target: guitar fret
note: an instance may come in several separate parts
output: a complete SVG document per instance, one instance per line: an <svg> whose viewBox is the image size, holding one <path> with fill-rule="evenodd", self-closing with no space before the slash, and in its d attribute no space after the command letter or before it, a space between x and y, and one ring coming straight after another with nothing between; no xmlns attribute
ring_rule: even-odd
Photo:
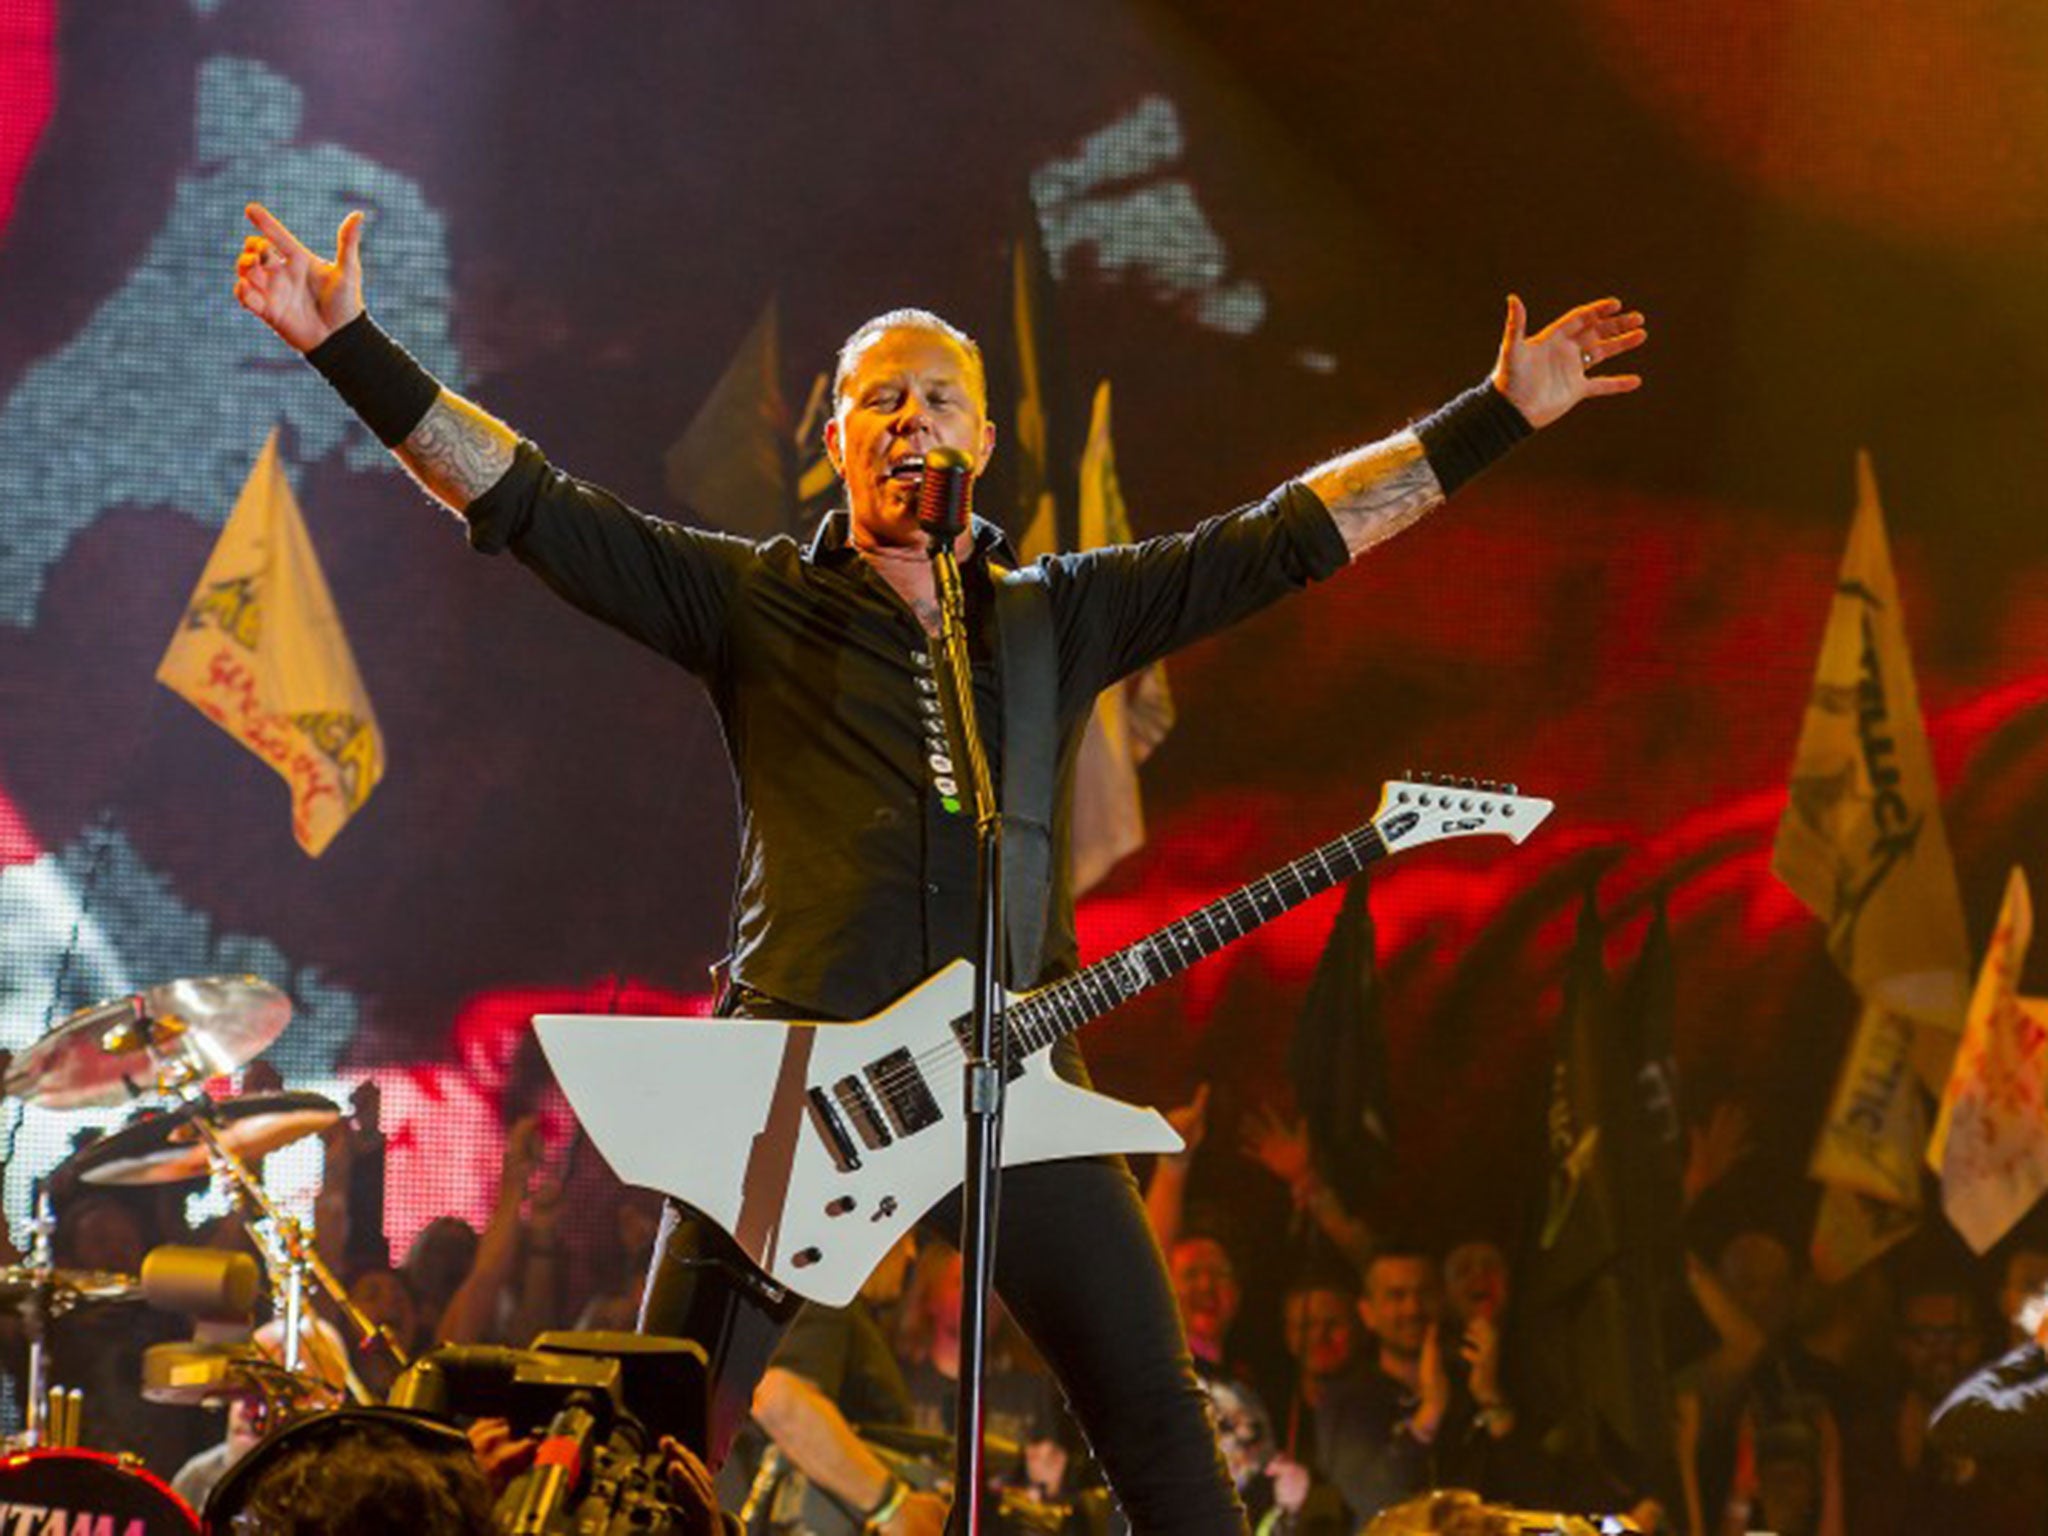
<svg viewBox="0 0 2048 1536"><path fill-rule="evenodd" d="M1011 1010L1013 1037L1027 1053L1043 1049L1146 989L1170 977L1303 902L1338 885L1390 851L1375 826L1368 824L1329 842L1167 924L1109 956L1032 994Z"/></svg>

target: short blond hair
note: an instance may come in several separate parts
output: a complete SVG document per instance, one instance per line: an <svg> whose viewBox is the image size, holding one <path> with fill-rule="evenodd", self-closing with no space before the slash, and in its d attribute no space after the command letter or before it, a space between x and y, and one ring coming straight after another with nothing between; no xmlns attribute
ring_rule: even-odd
<svg viewBox="0 0 2048 1536"><path fill-rule="evenodd" d="M876 337L891 330L922 330L940 335L958 345L969 358L974 385L985 409L987 401L987 386L984 362L978 343L967 333L934 312L920 308L904 306L870 318L853 331L839 349L833 381L833 395L835 402L843 395L859 354Z"/></svg>

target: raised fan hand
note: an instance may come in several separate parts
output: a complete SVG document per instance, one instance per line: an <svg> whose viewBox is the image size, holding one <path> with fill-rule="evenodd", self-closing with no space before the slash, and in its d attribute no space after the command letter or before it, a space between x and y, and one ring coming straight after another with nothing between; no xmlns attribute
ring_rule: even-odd
<svg viewBox="0 0 2048 1536"><path fill-rule="evenodd" d="M1492 375L1492 383L1534 427L1545 427L1588 397L1630 392L1641 387L1640 375L1592 373L1604 362L1640 347L1648 338L1642 313L1624 310L1620 299L1606 298L1574 308L1533 336L1527 333L1527 312L1519 296L1510 295L1500 351Z"/></svg>
<svg viewBox="0 0 2048 1536"><path fill-rule="evenodd" d="M329 260L312 251L260 203L251 202L244 211L257 232L247 237L236 263L235 298L300 353L309 351L363 312L361 244L362 211L349 212L338 228L335 257Z"/></svg>

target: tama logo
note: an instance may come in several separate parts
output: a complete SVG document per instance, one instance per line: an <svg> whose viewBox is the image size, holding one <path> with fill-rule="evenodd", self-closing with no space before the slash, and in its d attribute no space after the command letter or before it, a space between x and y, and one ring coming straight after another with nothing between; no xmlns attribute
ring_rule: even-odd
<svg viewBox="0 0 2048 1536"><path fill-rule="evenodd" d="M128 1517L124 1526L116 1523L124 1517L82 1510L75 1512L58 1507L0 1502L0 1536L147 1536L147 1525L142 1517Z"/></svg>

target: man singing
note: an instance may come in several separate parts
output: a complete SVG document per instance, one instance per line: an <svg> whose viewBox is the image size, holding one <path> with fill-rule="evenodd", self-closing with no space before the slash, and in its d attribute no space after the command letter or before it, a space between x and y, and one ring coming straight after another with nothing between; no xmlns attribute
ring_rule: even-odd
<svg viewBox="0 0 2048 1536"><path fill-rule="evenodd" d="M474 547L511 553L575 606L676 661L703 681L718 712L737 780L742 834L724 1012L760 1018L868 1017L974 945L975 836L971 808L943 769L932 641L939 611L915 499L924 455L946 445L985 468L995 444L980 353L964 333L924 310L899 310L860 325L841 349L825 443L847 499L805 547L785 538L756 543L646 517L551 465L539 449L475 405L443 389L364 312L360 213L343 220L332 260L313 253L260 204L249 207L254 233L237 260L236 298L316 367L431 495L464 518ZM1515 443L1590 397L1635 390L1639 378L1591 371L1644 343L1643 319L1611 298L1579 307L1532 336L1513 297L1492 375L1413 428L1335 457L1252 504L1177 535L1044 559L1021 580L1000 529L975 519L956 542L974 647L974 690L998 779L1040 769L1050 787L1051 872L1031 890L1010 889L1012 988L1037 985L1076 968L1064 822L1074 754L1100 689L1318 579L1411 524ZM1136 1531L1187 1536L1246 1529L1215 1444L1156 1246L1121 1158L1025 1165L1005 1172L995 1285L1053 1370ZM716 1401L707 1460L720 1460L795 1301L752 1266L726 1234L672 1202L642 1300L642 1330L697 1339L712 1354ZM1005 727L1004 627L1025 600L1036 603L1047 697L1040 728ZM873 1530L936 1532L938 1505L883 1482L868 1491ZM959 1222L957 1192L931 1218L949 1238ZM1058 1069L1078 1079L1080 1057L1066 1042Z"/></svg>

